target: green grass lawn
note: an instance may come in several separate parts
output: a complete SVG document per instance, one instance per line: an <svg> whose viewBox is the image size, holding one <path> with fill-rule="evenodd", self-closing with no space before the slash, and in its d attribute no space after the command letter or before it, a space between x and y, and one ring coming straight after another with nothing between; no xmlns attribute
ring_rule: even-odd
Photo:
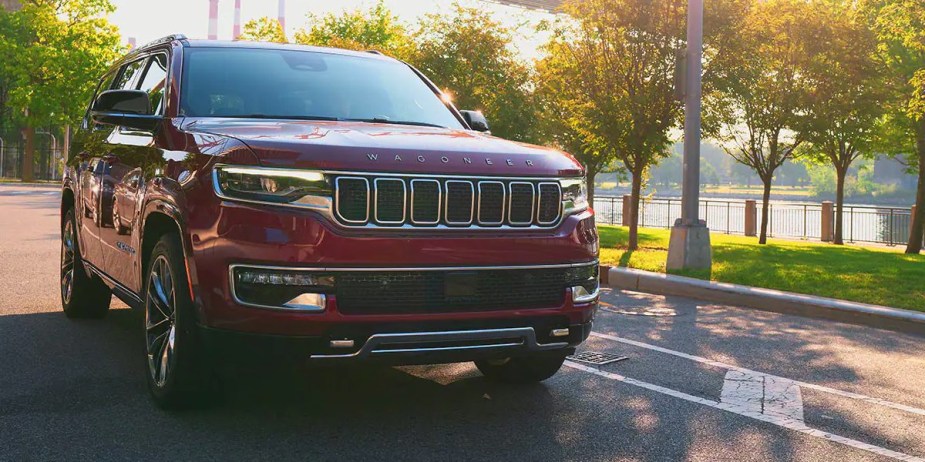
<svg viewBox="0 0 925 462"><path fill-rule="evenodd" d="M709 280L802 293L916 310L925 312L925 255L908 255L901 253L902 248L838 246L828 244L772 239L764 246L758 245L757 238L713 233L711 237L713 248L713 271L685 271L672 273ZM628 228L602 225L599 229L601 241L601 264L627 267L664 273L670 231L657 229L640 229L639 242L640 249L632 252L626 250Z"/></svg>

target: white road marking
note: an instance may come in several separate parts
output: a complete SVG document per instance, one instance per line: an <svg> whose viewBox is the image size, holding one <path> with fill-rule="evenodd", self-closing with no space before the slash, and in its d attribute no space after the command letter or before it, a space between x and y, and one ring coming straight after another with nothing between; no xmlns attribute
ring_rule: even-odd
<svg viewBox="0 0 925 462"><path fill-rule="evenodd" d="M585 372L684 400L765 422L815 437L824 439L883 456L904 461L925 462L925 459L920 458L819 430L810 428L802 421L778 415L765 414L735 404L718 402L698 397L650 383L645 382L570 361L566 361L563 365Z"/></svg>
<svg viewBox="0 0 925 462"><path fill-rule="evenodd" d="M754 412L793 419L801 422L804 421L803 406L800 388L797 384L789 380L763 374L754 374L733 370L726 373L721 393L721 402L736 405Z"/></svg>
<svg viewBox="0 0 925 462"><path fill-rule="evenodd" d="M918 408L865 395L836 389L820 385L785 378L748 369L693 355L612 335L595 332L591 332L592 336L651 350L687 359L704 364L750 374L756 374L783 380L789 380L800 387L836 395L907 412L918 415L925 416L925 409Z"/></svg>

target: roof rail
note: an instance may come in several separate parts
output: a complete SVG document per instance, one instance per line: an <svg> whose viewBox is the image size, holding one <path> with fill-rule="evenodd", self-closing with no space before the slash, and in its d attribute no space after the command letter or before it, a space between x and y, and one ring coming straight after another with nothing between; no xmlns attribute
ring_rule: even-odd
<svg viewBox="0 0 925 462"><path fill-rule="evenodd" d="M377 50L365 50L365 52L378 55L384 55L383 53Z"/></svg>
<svg viewBox="0 0 925 462"><path fill-rule="evenodd" d="M184 34L173 34L155 40L147 43L135 49L144 49L153 46L171 42L176 41L180 41L188 39Z"/></svg>

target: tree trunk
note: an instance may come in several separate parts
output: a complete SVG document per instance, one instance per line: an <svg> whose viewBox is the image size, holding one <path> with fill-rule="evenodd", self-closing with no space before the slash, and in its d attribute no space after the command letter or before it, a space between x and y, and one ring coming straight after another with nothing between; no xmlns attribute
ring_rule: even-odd
<svg viewBox="0 0 925 462"><path fill-rule="evenodd" d="M766 178L768 179L762 178L763 186L762 206L761 225L759 240L759 244L767 244L767 237L769 222L769 204L771 189L772 177Z"/></svg>
<svg viewBox="0 0 925 462"><path fill-rule="evenodd" d="M918 158L918 180L916 198L916 213L912 218L912 222L909 241L905 252L909 254L917 254L921 252L922 248L923 239L925 239L925 117L921 117L916 123L916 143Z"/></svg>
<svg viewBox="0 0 925 462"><path fill-rule="evenodd" d="M632 251L638 249L638 233L639 209L641 190L642 172L632 172L632 182L630 214L630 220L628 244L627 248Z"/></svg>
<svg viewBox="0 0 925 462"><path fill-rule="evenodd" d="M22 173L21 178L22 182L31 182L35 180L33 171L34 165L34 143L35 131L34 127L28 126L22 130L25 141L24 151L22 161Z"/></svg>
<svg viewBox="0 0 925 462"><path fill-rule="evenodd" d="M586 168L586 184L588 204L592 208L594 207L595 185L595 178L597 173L594 169Z"/></svg>
<svg viewBox="0 0 925 462"><path fill-rule="evenodd" d="M844 245L843 236L843 216L844 194L845 179L847 175L847 168L843 169L836 167L837 182L836 195L835 227L834 240L834 244L840 245Z"/></svg>

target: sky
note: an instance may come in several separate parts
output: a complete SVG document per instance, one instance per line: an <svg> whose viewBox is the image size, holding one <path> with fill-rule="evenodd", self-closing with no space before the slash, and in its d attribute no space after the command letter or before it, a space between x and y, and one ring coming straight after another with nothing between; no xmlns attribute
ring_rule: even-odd
<svg viewBox="0 0 925 462"><path fill-rule="evenodd" d="M191 38L206 38L208 33L208 20L209 0L113 0L116 10L109 19L118 26L125 40L134 36L138 45L175 33L181 33ZM492 13L494 17L508 27L518 27L513 46L523 59L528 60L538 57L537 49L547 37L534 31L535 24L542 20L554 18L548 13L479 0L459 0L462 5L476 7ZM312 13L320 15L373 6L377 0L285 0L286 32L289 37L307 24L306 15ZM385 5L405 23L414 25L424 14L448 11L454 0L385 0ZM278 0L242 0L241 15L242 25L250 20L265 16L277 17ZM227 40L232 38L234 0L219 0L218 39Z"/></svg>

